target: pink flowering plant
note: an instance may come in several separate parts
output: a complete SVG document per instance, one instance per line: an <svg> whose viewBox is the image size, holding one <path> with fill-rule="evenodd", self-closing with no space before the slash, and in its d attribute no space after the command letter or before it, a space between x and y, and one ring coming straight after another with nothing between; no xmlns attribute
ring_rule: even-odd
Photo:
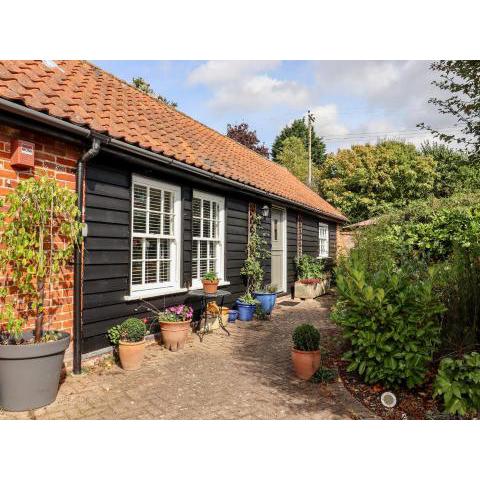
<svg viewBox="0 0 480 480"><path fill-rule="evenodd" d="M158 313L158 322L176 322L191 321L193 315L193 311L192 307L182 304L177 305L166 308L163 312Z"/></svg>

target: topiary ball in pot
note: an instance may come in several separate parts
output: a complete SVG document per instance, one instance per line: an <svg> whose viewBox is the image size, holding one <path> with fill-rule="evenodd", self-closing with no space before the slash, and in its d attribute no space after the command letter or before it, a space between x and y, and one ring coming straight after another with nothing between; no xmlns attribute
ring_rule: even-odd
<svg viewBox="0 0 480 480"><path fill-rule="evenodd" d="M309 380L318 369L320 366L320 352L319 348L320 342L320 333L313 325L307 324L303 324L296 327L292 336L293 343L292 354L292 360L294 369L296 376L304 380Z"/></svg>
<svg viewBox="0 0 480 480"><path fill-rule="evenodd" d="M118 353L123 370L136 370L140 368L144 358L146 327L144 322L137 318L129 318L120 325L109 330L108 335L111 341L114 345L118 345Z"/></svg>

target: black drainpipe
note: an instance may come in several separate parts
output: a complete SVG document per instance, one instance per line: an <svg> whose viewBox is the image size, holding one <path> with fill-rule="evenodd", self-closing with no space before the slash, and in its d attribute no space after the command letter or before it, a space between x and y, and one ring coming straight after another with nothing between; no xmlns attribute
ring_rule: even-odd
<svg viewBox="0 0 480 480"><path fill-rule="evenodd" d="M82 321L81 317L82 301L82 257L83 235L76 248L74 254L74 304L73 341L73 374L81 374L82 332ZM85 166L87 162L99 153L101 146L101 142L98 138L94 137L90 149L84 153L78 162L77 167L76 177L77 207L83 216L84 196L84 188Z"/></svg>

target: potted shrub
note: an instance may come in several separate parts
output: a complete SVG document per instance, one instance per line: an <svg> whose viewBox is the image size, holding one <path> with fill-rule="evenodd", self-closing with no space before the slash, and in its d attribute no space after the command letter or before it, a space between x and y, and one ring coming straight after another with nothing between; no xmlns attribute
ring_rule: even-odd
<svg viewBox="0 0 480 480"><path fill-rule="evenodd" d="M0 324L6 323L0 337L0 407L6 410L19 411L35 409L53 402L56 398L65 351L69 347L70 333L49 329L45 316L46 299L49 303L49 321L56 307L50 293L59 282L64 268L71 262L81 229L75 193L52 179L46 177L32 178L20 182L14 191L0 201L0 207L6 206L0 214L0 277L5 281L0 291ZM33 331L26 328L32 319L36 322Z"/></svg>
<svg viewBox="0 0 480 480"><path fill-rule="evenodd" d="M108 332L108 336L112 344L118 349L118 353L121 365L124 370L136 370L140 368L143 361L145 348L145 337L147 330L144 322L137 318L129 318L119 325L111 328Z"/></svg>
<svg viewBox="0 0 480 480"><path fill-rule="evenodd" d="M256 310L257 305L259 302L249 293L247 293L241 297L237 300L238 316L239 320L246 321L251 321Z"/></svg>
<svg viewBox="0 0 480 480"><path fill-rule="evenodd" d="M158 322L160 327L162 340L164 347L172 351L176 351L183 348L188 337L190 329L190 325L193 315L193 311L191 307L183 304L170 307L166 309L158 314Z"/></svg>
<svg viewBox="0 0 480 480"><path fill-rule="evenodd" d="M309 380L318 369L320 366L320 351L319 347L320 341L320 333L315 327L309 324L303 324L296 327L292 336L293 341L292 356L293 365L296 376L304 380Z"/></svg>
<svg viewBox="0 0 480 480"><path fill-rule="evenodd" d="M254 292L254 297L259 303L264 314L270 315L275 305L277 296L277 289L275 285L266 285L265 287L259 290Z"/></svg>
<svg viewBox="0 0 480 480"><path fill-rule="evenodd" d="M218 287L219 280L215 272L210 271L206 273L202 279L202 283L204 292L207 294L216 294Z"/></svg>
<svg viewBox="0 0 480 480"><path fill-rule="evenodd" d="M325 264L323 259L319 259L306 254L295 258L296 267L298 280L294 283L294 297L304 299L312 299L324 294L325 294L330 286L330 278L328 274L325 270Z"/></svg>

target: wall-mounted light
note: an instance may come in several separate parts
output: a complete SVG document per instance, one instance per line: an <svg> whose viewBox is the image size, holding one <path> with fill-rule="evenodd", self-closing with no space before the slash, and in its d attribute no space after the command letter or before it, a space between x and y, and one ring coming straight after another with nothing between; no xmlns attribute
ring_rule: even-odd
<svg viewBox="0 0 480 480"><path fill-rule="evenodd" d="M262 215L264 218L268 218L269 214L269 209L268 205L265 204L262 208Z"/></svg>

